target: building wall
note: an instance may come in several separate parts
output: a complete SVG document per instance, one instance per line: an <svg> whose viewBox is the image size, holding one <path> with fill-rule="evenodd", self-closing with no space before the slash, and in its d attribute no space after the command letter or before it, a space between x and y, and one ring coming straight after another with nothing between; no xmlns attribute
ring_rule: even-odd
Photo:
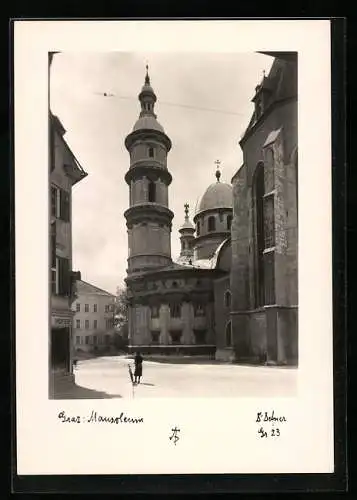
<svg viewBox="0 0 357 500"><path fill-rule="evenodd" d="M107 295L92 293L80 293L77 297L72 306L74 314L73 321L73 346L75 350L80 349L83 351L92 351L95 347L102 348L111 344L114 334L114 309L113 309L115 298ZM85 312L85 305L88 304L89 312ZM97 312L94 311L94 305L97 305ZM77 311L77 305L78 303L81 311ZM88 321L88 328L86 328L86 321ZM98 322L95 328L94 321ZM110 309L106 312L106 306Z"/></svg>
<svg viewBox="0 0 357 500"><path fill-rule="evenodd" d="M195 219L196 226L195 253L195 259L207 259L213 256L218 247L230 234L227 223L227 219L232 216L232 209L221 209L223 210L212 211L208 211L198 215ZM214 218L215 224L215 231L209 231L209 217ZM199 224L200 229L199 233L197 229Z"/></svg>
<svg viewBox="0 0 357 500"><path fill-rule="evenodd" d="M215 341L217 349L223 349L229 347L226 342L226 336L225 334L228 321L230 321L230 306L226 299L226 294L230 294L230 275L226 274L228 275L214 281L214 305L215 327Z"/></svg>
<svg viewBox="0 0 357 500"><path fill-rule="evenodd" d="M171 231L168 226L154 222L149 221L137 224L133 224L132 228L128 230L129 256L132 258L136 256L151 256L163 255L170 258L171 249L170 238Z"/></svg>
<svg viewBox="0 0 357 500"><path fill-rule="evenodd" d="M149 161L154 161L158 163L162 167L166 168L167 156L166 150L160 142L152 138L149 140L136 140L130 152L130 156L131 166L136 165L143 161L145 162L145 164ZM154 157L149 157L149 147L154 147Z"/></svg>
<svg viewBox="0 0 357 500"><path fill-rule="evenodd" d="M129 345L134 346L153 346L158 345L165 346L176 345L174 338L180 331L180 345L213 345L215 341L214 319L213 286L212 280L192 270L189 275L181 277L176 274L171 277L166 277L162 279L143 278L130 288L131 302L129 309ZM180 311L177 317L171 307L177 307Z"/></svg>
<svg viewBox="0 0 357 500"><path fill-rule="evenodd" d="M73 160L69 152L65 141L51 122L49 124L52 135L52 141L50 144L50 171L49 180L50 190L49 194L50 204L50 227L49 232L50 238L49 245L51 270L49 270L50 276L51 297L50 301L51 317L51 336L49 341L50 359L50 366L52 371L63 371L67 373L72 372L72 358L71 354L72 330L72 322L71 299L69 294L58 294L59 290L53 290L52 285L53 272L52 271L52 263L53 241L51 235L54 226L55 230L55 250L56 257L68 259L68 281L70 278L69 274L72 268L72 181L66 174L63 167L66 164L72 164ZM65 221L57 218L57 214L52 215L52 187L60 188L68 194L69 206L69 221ZM56 279L59 280L59 269L55 266ZM50 384L52 383L51 379L52 375L50 373Z"/></svg>
<svg viewBox="0 0 357 500"><path fill-rule="evenodd" d="M149 184L150 180L145 176L132 180L130 184L130 206L138 204L145 203L149 202ZM155 202L163 205L168 207L168 189L166 184L159 178L154 181L156 198L155 196Z"/></svg>
<svg viewBox="0 0 357 500"><path fill-rule="evenodd" d="M297 156L297 101L289 101L272 111L262 123L242 145L244 164L233 179L232 263L231 283L232 295L232 320L235 348L238 355L243 359L262 359L266 356L268 362L293 363L297 361L297 309L298 300L297 265L298 234L297 221L297 187L296 180ZM274 210L275 248L271 254L274 264L274 277L275 307L263 308L259 309L257 302L257 271L256 208L254 184L257 164L264 161L265 192L269 191L269 182L274 192ZM279 129L279 133L272 144L263 146L270 132ZM274 163L269 167L267 151L269 147L274 153Z"/></svg>

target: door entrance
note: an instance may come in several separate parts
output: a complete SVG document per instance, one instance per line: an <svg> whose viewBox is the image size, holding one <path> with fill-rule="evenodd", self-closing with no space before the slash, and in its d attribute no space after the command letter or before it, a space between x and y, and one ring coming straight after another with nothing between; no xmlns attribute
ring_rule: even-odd
<svg viewBox="0 0 357 500"><path fill-rule="evenodd" d="M53 328L51 331L51 366L53 369L57 369L61 368L67 370L65 371L70 371L70 330L67 326L66 328Z"/></svg>

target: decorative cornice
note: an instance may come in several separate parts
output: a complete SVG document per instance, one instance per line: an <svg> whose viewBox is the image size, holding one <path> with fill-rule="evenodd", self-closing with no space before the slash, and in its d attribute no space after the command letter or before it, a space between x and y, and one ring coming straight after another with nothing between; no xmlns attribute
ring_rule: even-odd
<svg viewBox="0 0 357 500"><path fill-rule="evenodd" d="M131 180L144 177L150 178L152 180L156 180L160 178L168 187L172 181L172 176L169 171L161 166L154 165L148 161L145 165L141 164L139 165L135 164L131 166L125 175L125 180L129 186L131 181Z"/></svg>
<svg viewBox="0 0 357 500"><path fill-rule="evenodd" d="M163 205L156 203L145 203L138 205L134 205L128 209L124 212L124 216L127 221L127 226L129 229L132 224L137 223L151 221L156 221L168 225L171 229L171 222L174 216L173 212L167 207Z"/></svg>
<svg viewBox="0 0 357 500"><path fill-rule="evenodd" d="M193 218L193 222L196 223L198 218L199 218L203 215L206 215L211 213L215 213L230 212L230 214L233 210L233 208L231 207L219 207L215 208L210 208L202 210L196 213Z"/></svg>
<svg viewBox="0 0 357 500"><path fill-rule="evenodd" d="M165 133L158 130L150 129L140 129L132 132L126 137L125 141L125 145L128 151L130 151L132 146L137 140L155 138L165 145L167 152L169 152L172 146L171 140Z"/></svg>
<svg viewBox="0 0 357 500"><path fill-rule="evenodd" d="M208 239L206 240L215 239L216 237L220 237L224 239L225 239L231 235L231 233L228 229L227 231L214 231L198 236L195 237L195 244L202 241L203 240Z"/></svg>

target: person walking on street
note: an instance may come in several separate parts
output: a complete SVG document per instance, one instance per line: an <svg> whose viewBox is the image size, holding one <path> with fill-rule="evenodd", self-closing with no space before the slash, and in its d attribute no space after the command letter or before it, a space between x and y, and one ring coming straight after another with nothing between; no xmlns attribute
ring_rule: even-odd
<svg viewBox="0 0 357 500"><path fill-rule="evenodd" d="M142 365L143 359L139 351L138 351L135 356L134 360L135 366L134 378L136 379L133 381L137 384L139 384L142 376Z"/></svg>

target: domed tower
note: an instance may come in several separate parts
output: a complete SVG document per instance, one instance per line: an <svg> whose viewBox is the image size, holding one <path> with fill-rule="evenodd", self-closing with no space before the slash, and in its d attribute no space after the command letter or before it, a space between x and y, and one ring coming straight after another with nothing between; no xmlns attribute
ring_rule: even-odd
<svg viewBox="0 0 357 500"><path fill-rule="evenodd" d="M194 242L195 238L194 236L195 228L189 219L189 206L187 203L184 205L185 211L185 219L183 224L179 230L180 235L181 247L180 256L177 263L186 264L192 264L194 252Z"/></svg>
<svg viewBox="0 0 357 500"><path fill-rule="evenodd" d="M129 186L129 208L124 214L127 222L129 254L128 259L128 274L164 267L171 264L171 233L173 214L168 207L168 187L172 181L172 177L167 168L167 155L171 148L171 141L158 121L153 109L157 99L150 82L148 71L148 66L145 67L147 71L144 84L138 97L141 105L141 111L132 131L125 139L125 145L130 154L130 167L125 176L125 180Z"/></svg>
<svg viewBox="0 0 357 500"><path fill-rule="evenodd" d="M195 260L208 259L212 257L218 247L230 234L232 218L232 185L220 181L221 173L219 169L219 161L217 161L216 182L212 183L206 190L199 203L193 220L196 227L196 236L194 246Z"/></svg>

